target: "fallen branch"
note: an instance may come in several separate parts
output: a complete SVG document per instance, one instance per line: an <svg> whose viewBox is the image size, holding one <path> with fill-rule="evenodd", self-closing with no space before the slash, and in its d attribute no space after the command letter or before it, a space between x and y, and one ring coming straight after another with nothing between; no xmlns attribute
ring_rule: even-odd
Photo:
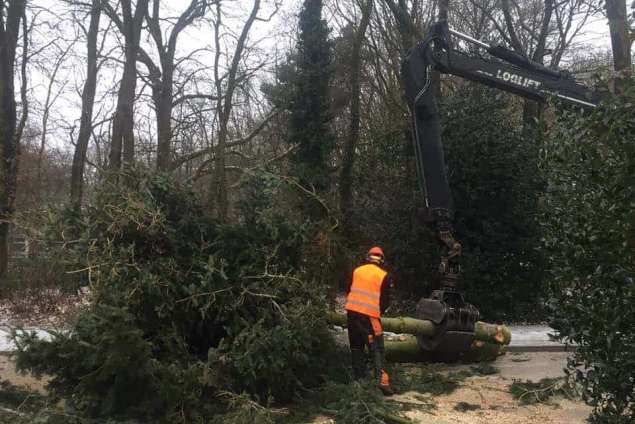
<svg viewBox="0 0 635 424"><path fill-rule="evenodd" d="M25 417L28 416L24 413L18 411L3 407L0 406L0 411L12 414L17 415L21 417Z"/></svg>

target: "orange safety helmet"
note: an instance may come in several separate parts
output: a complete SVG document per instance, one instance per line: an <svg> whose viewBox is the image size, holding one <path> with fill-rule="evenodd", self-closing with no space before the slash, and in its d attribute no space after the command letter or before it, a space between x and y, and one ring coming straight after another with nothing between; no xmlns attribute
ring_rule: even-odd
<svg viewBox="0 0 635 424"><path fill-rule="evenodd" d="M384 253L383 251L380 247L376 246L370 249L367 254L367 261L370 262L380 265L384 264Z"/></svg>

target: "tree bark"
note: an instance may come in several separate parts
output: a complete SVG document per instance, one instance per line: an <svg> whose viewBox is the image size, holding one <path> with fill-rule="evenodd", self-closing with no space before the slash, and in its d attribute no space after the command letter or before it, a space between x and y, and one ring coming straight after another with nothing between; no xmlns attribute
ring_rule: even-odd
<svg viewBox="0 0 635 424"><path fill-rule="evenodd" d="M143 19L147 12L148 0L138 0L134 15L132 13L131 0L121 0L123 18L122 22L123 34L125 41L125 59L123 72L118 93L117 104L113 124L109 165L111 171L119 171L122 166L122 152L123 154L123 165L128 166L134 162L134 106L137 80L136 69L137 56L139 52L139 43ZM106 10L111 9L109 15L115 14L110 5L106 2Z"/></svg>
<svg viewBox="0 0 635 424"><path fill-rule="evenodd" d="M97 42L101 13L100 0L92 0L92 4L90 14L90 23L87 35L87 74L82 94L82 104L79 135L76 144L73 158L71 179L70 186L70 201L72 209L78 212L81 208L83 197L83 183L84 171L88 146L92 130L92 121L94 102L96 91L98 67L97 66Z"/></svg>
<svg viewBox="0 0 635 424"><path fill-rule="evenodd" d="M614 67L616 73L615 84L615 93L620 94L624 93L626 81L632 72L632 65L631 48L632 42L627 15L626 0L606 0L606 11L610 30Z"/></svg>
<svg viewBox="0 0 635 424"><path fill-rule="evenodd" d="M153 90L153 100L155 105L157 124L157 151L156 166L157 170L166 171L170 169L171 163L171 145L173 134L171 121L173 108L172 104L173 96L173 73L169 72L169 76L164 72L162 82L159 88Z"/></svg>
<svg viewBox="0 0 635 424"><path fill-rule="evenodd" d="M348 133L345 141L340 176L340 211L345 231L350 228L352 199L352 174L355 158L355 151L359 136L360 121L361 71L361 52L365 38L365 34L370 21L370 17L373 7L373 0L366 0L362 7L362 17L353 42L352 50L350 84L351 88L350 116Z"/></svg>
<svg viewBox="0 0 635 424"><path fill-rule="evenodd" d="M26 0L12 0L1 3L3 9L8 2L7 10L0 10L0 147L1 151L0 162L0 280L7 274L9 250L8 242L10 221L13 215L16 190L17 168L20 141L17 136L17 109L14 90L15 86L15 59L21 20L25 17Z"/></svg>

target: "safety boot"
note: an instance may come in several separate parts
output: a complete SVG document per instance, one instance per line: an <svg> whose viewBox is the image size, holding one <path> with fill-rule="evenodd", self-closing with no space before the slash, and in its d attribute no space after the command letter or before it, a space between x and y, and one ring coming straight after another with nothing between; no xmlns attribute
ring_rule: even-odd
<svg viewBox="0 0 635 424"><path fill-rule="evenodd" d="M389 377L385 370L382 369L380 372L380 381L378 385L377 386L380 390L384 396L391 396L395 394L395 392L389 382Z"/></svg>
<svg viewBox="0 0 635 424"><path fill-rule="evenodd" d="M377 386L385 396L391 396L396 393L390 384L388 374L385 370L384 363L385 352L383 335L379 335L374 338L373 343L370 344L370 349L372 354L374 366L375 376L377 379Z"/></svg>

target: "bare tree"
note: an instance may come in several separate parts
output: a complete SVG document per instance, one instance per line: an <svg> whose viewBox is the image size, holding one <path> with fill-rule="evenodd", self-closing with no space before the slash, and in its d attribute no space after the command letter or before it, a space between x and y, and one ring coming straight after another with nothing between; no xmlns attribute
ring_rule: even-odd
<svg viewBox="0 0 635 424"><path fill-rule="evenodd" d="M0 162L0 278L5 277L8 266L8 241L10 221L13 215L16 192L16 183L18 166L20 135L21 128L17 124L17 109L14 89L16 52L19 39L20 25L22 20L24 29L26 29L25 0L2 0L0 4L0 147L1 151ZM26 58L27 33L23 29L23 38L24 44L23 58ZM26 98L26 88L23 82L22 87L22 99ZM23 103L23 116L25 112Z"/></svg>
<svg viewBox="0 0 635 424"><path fill-rule="evenodd" d="M214 62L214 84L216 89L217 105L216 112L218 120L218 127L217 144L214 152L215 158L211 192L215 194L211 197L215 200L215 206L217 217L222 221L227 220L228 206L228 198L226 174L226 152L228 136L228 126L233 104L234 93L237 87L237 77L240 63L243 58L243 53L245 49L249 33L258 16L260 8L260 0L254 0L250 13L241 31L231 58L231 63L226 75L221 75L220 69L221 47L221 35L222 15L220 2L216 3L216 16L214 22L214 40L216 51Z"/></svg>
<svg viewBox="0 0 635 424"><path fill-rule="evenodd" d="M192 0L187 8L178 18L166 40L163 39L163 32L161 26L160 8L161 0L153 0L152 13L148 13L146 17L149 32L156 46L159 59L160 67L156 65L148 55L142 49L140 59L148 68L157 122L157 169L166 170L171 166L172 115L174 105L174 85L175 57L179 35L185 28L193 23L196 19L204 16L208 0Z"/></svg>
<svg viewBox="0 0 635 424"><path fill-rule="evenodd" d="M78 212L81 207L83 195L84 173L85 165L89 142L93 128L92 118L97 84L98 64L97 40L99 31L101 12L100 0L92 0L90 12L90 22L88 30L82 27L87 38L87 72L82 94L82 100L79 135L75 147L73 159L70 187L70 199L71 207Z"/></svg>
<svg viewBox="0 0 635 424"><path fill-rule="evenodd" d="M131 0L119 0L121 7L121 18L108 0L102 0L102 6L106 14L114 21L119 21L118 25L124 38L125 61L118 93L117 104L113 123L109 162L110 169L115 171L120 169L122 164L122 150L124 164L131 164L134 160L134 108L137 80L136 64L139 51L140 37L143 21L147 13L148 0L138 0L133 14Z"/></svg>
<svg viewBox="0 0 635 424"><path fill-rule="evenodd" d="M67 45L64 49L58 46L58 52L54 60L50 71L45 100L43 107L41 125L40 144L38 152L37 167L37 178L36 183L38 194L38 199L42 199L43 181L43 165L45 157L46 144L49 131L48 125L52 109L66 86L65 82L61 83L57 90L55 90L55 84L58 82L57 77L59 72L69 53L73 47L74 42ZM44 73L49 73L46 69Z"/></svg>
<svg viewBox="0 0 635 424"><path fill-rule="evenodd" d="M462 32L469 34L474 38L495 43L500 41L500 36L496 34L496 29L489 18L497 6L498 0L471 0L478 1L480 7L476 7L469 1L465 2L453 3L449 19L453 27ZM471 50L477 48L468 44L467 48Z"/></svg>
<svg viewBox="0 0 635 424"><path fill-rule="evenodd" d="M611 37L613 56L614 68L617 74L615 82L615 91L618 93L623 93L627 78L632 72L632 65L631 48L634 38L630 33L629 25L627 15L626 0L606 0L606 12L608 19Z"/></svg>
<svg viewBox="0 0 635 424"><path fill-rule="evenodd" d="M517 23L514 22L509 0L502 0L502 9L509 40L513 49L517 52L525 56L538 63L543 64L544 60L547 37L551 28L550 25L554 7L554 0L544 0L543 7L541 8L542 16L541 20L532 21L533 25L528 26L520 10L519 10ZM527 124L531 124L535 119L540 119L542 115L543 107L536 102L531 100L525 100L523 110L523 121ZM526 29L528 42L522 42L516 30L516 25ZM536 12L532 16L538 16Z"/></svg>
<svg viewBox="0 0 635 424"><path fill-rule="evenodd" d="M524 1L512 0L501 0L499 5L493 4L488 0L470 0L471 4L482 12L490 20L503 42L508 45L516 52L535 62L551 67L558 67L564 55L581 32L588 19L598 11L598 2L594 0L528 0ZM533 122L541 116L543 107L533 101L526 99L523 109L523 119L526 124ZM550 60L545 60L550 55Z"/></svg>
<svg viewBox="0 0 635 424"><path fill-rule="evenodd" d="M361 5L361 19L354 36L351 54L350 81L351 94L350 107L350 115L348 131L344 144L343 151L344 149L340 173L340 181L339 185L340 197L340 209L343 219L343 228L350 228L349 221L350 223L352 196L352 174L355 157L355 149L359 138L360 126L360 110L362 59L361 51L366 37L366 33L370 20L373 7L373 0L365 0Z"/></svg>
<svg viewBox="0 0 635 424"><path fill-rule="evenodd" d="M384 0L385 3L389 8L398 24L398 30L401 37L401 43L402 51L404 52L413 46L416 42L418 40L423 38L423 33L417 26L415 19L415 10L408 10L408 3L404 0ZM413 9L417 5L413 3Z"/></svg>

